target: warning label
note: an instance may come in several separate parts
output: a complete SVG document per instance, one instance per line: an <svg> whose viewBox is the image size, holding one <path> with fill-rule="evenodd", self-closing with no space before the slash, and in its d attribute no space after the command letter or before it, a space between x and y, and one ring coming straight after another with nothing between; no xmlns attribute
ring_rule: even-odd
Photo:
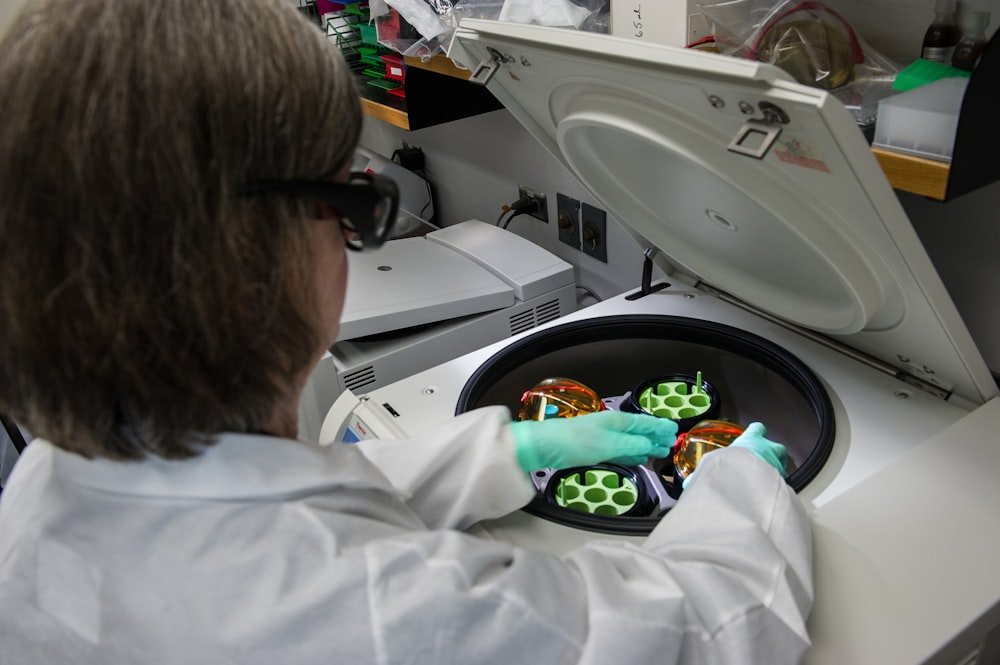
<svg viewBox="0 0 1000 665"><path fill-rule="evenodd" d="M784 162L828 173L832 172L816 147L793 138L785 140L779 139L774 148L774 153Z"/></svg>

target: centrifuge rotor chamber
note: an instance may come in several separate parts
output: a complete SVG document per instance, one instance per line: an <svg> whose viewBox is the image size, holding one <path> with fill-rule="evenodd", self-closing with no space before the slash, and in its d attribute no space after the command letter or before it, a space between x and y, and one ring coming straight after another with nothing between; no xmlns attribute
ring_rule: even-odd
<svg viewBox="0 0 1000 665"><path fill-rule="evenodd" d="M745 425L757 420L766 424L768 437L786 444L789 458L787 482L798 492L816 476L831 452L835 434L833 408L825 387L814 373L797 357L770 341L732 326L684 317L652 315L619 315L577 321L542 330L510 345L484 362L466 383L457 402L457 414L486 405L502 404L516 414L522 393L547 377L568 377L594 389L610 408L618 408L625 396L649 377L671 373L701 374L719 393L722 408L718 418ZM600 515L562 507L551 500L552 492L540 492L525 510L545 519L580 528L609 533L639 535L648 533L669 509L672 501L661 502L645 515ZM670 483L663 462L655 461L639 469L643 477Z"/></svg>

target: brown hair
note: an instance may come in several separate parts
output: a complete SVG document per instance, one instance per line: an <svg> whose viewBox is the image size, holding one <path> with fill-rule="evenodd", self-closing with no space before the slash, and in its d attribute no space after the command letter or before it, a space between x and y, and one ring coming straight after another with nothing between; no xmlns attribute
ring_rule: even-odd
<svg viewBox="0 0 1000 665"><path fill-rule="evenodd" d="M167 458L189 457L217 431L260 431L281 396L307 372L321 341L307 225L314 222L301 203L268 197L240 198L238 189L258 179L327 178L348 164L358 141L361 119L355 84L337 48L285 0L36 0L29 2L0 44L0 407L36 435L82 455L136 460L148 452Z"/></svg>

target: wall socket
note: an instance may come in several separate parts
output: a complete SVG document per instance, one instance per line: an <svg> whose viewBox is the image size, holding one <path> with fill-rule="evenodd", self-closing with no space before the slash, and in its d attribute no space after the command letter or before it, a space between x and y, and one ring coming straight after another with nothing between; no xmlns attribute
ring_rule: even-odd
<svg viewBox="0 0 1000 665"><path fill-rule="evenodd" d="M583 252L603 262L607 263L607 256L606 211L583 202L581 209L581 248Z"/></svg>
<svg viewBox="0 0 1000 665"><path fill-rule="evenodd" d="M524 185L519 185L519 199L524 198L530 199L536 201L536 211L529 214L539 220L548 223L548 217L547 199L545 194Z"/></svg>
<svg viewBox="0 0 1000 665"><path fill-rule="evenodd" d="M557 223L559 240L579 250L581 245L579 227L580 201L557 192Z"/></svg>

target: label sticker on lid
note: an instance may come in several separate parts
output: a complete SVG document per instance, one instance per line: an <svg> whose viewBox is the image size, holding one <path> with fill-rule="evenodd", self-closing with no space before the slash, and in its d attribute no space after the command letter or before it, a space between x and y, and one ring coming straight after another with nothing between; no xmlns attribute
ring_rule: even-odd
<svg viewBox="0 0 1000 665"><path fill-rule="evenodd" d="M796 138L787 139L779 138L773 149L774 153L784 162L824 172L831 173L830 169L824 160L822 155L815 146Z"/></svg>

